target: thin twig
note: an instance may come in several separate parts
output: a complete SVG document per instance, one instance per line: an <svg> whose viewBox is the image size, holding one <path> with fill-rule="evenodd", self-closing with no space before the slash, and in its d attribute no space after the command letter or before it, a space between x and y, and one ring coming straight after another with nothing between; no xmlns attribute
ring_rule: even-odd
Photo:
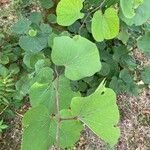
<svg viewBox="0 0 150 150"><path fill-rule="evenodd" d="M72 117L68 118L60 118L60 121L67 120L78 120L78 117Z"/></svg>
<svg viewBox="0 0 150 150"><path fill-rule="evenodd" d="M100 5L91 11L92 12L87 13L87 15L83 21L79 29L78 34L80 35L81 30L86 22L86 21L91 14L98 10L102 8L106 0L104 0Z"/></svg>
<svg viewBox="0 0 150 150"><path fill-rule="evenodd" d="M10 106L8 105L6 105L4 109L0 112L0 115L2 115L5 110Z"/></svg>
<svg viewBox="0 0 150 150"><path fill-rule="evenodd" d="M59 148L59 144L60 138L59 139L60 133L60 114L59 109L60 109L59 94L59 75L57 69L57 67L55 67L56 79L56 104L57 118L57 122L56 137L56 144L57 150L61 149Z"/></svg>

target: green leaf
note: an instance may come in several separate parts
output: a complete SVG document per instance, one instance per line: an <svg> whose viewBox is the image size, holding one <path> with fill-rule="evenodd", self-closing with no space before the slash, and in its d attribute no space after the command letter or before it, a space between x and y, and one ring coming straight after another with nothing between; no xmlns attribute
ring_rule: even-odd
<svg viewBox="0 0 150 150"><path fill-rule="evenodd" d="M29 19L32 23L39 24L42 20L42 14L39 12L32 12L29 17Z"/></svg>
<svg viewBox="0 0 150 150"><path fill-rule="evenodd" d="M76 20L81 19L84 17L84 14L80 12L83 7L83 3L82 5L83 2L80 0L62 0L58 3L56 11L57 15L57 23L60 25L64 26L68 26L74 23Z"/></svg>
<svg viewBox="0 0 150 150"><path fill-rule="evenodd" d="M150 84L150 66L146 66L142 72L141 75L141 77L145 84Z"/></svg>
<svg viewBox="0 0 150 150"><path fill-rule="evenodd" d="M54 105L55 107L55 100L56 90L55 92L56 86L56 81L52 82L53 78L53 76L51 76L51 81L49 78L49 83L39 83L37 82L35 83L31 86L29 94L30 98L31 105L34 107L38 106L39 104L43 104L47 107L51 114L55 112ZM72 91L71 87L70 86L70 81L66 78L64 76L60 76L59 81L59 89L60 105L60 109L62 109L69 108L71 100L74 96L79 96L79 94Z"/></svg>
<svg viewBox="0 0 150 150"><path fill-rule="evenodd" d="M106 88L102 85L100 85L96 91L91 95L87 97L76 97L72 99L71 106L72 113L75 117L76 116L85 124L96 134L101 138L107 142L112 146L116 144L118 140L120 133L120 131L118 127L115 127L117 124L119 120L119 112L118 108L116 104L116 95L111 89L107 88Z"/></svg>
<svg viewBox="0 0 150 150"><path fill-rule="evenodd" d="M20 36L19 43L20 47L26 51L31 52L38 52L45 48L47 45L48 39L44 36L38 36L34 37L26 36L22 36L21 38Z"/></svg>
<svg viewBox="0 0 150 150"><path fill-rule="evenodd" d="M49 130L50 124L50 117L47 108L44 106L40 105L40 106L31 109L25 114L22 123L23 121L23 127L24 127L22 143L21 150L47 150L52 146L52 142L50 138L50 134Z"/></svg>
<svg viewBox="0 0 150 150"><path fill-rule="evenodd" d="M62 75L61 77L60 75L59 82L59 89L60 103L60 108L62 109L69 108L71 101L72 98L76 96L80 96L80 94L72 91L70 84L70 80L66 78L66 77ZM56 81L54 81L54 86L56 89Z"/></svg>
<svg viewBox="0 0 150 150"><path fill-rule="evenodd" d="M125 44L126 45L129 39L129 34L127 28L126 26L126 28L122 27L121 30L118 35L118 39L122 41L124 45Z"/></svg>
<svg viewBox="0 0 150 150"><path fill-rule="evenodd" d="M57 23L57 18L55 14L49 14L48 17L48 22L53 23Z"/></svg>
<svg viewBox="0 0 150 150"><path fill-rule="evenodd" d="M39 0L42 7L48 9L52 7L53 7L54 3L52 0Z"/></svg>
<svg viewBox="0 0 150 150"><path fill-rule="evenodd" d="M71 38L67 36L64 36L60 37L55 37L54 39L54 43L52 53L52 60L56 65L61 66L65 66L65 76L70 79L73 80L78 80L85 77L91 76L95 73L99 71L101 68L101 66L99 54L98 50L95 44L88 40L80 36L75 36L72 38Z"/></svg>
<svg viewBox="0 0 150 150"><path fill-rule="evenodd" d="M48 40L48 46L52 48L53 46L54 38L57 37L58 37L58 35L52 32L53 33L49 35Z"/></svg>
<svg viewBox="0 0 150 150"><path fill-rule="evenodd" d="M142 4L143 5L141 5L137 8L135 12L136 12L136 15L132 18L128 19L130 18L126 18L123 14L120 14L120 18L128 25L130 25L130 26L134 24L134 25L139 26L146 22L150 17L149 8L150 8L150 4L149 0L144 0Z"/></svg>
<svg viewBox="0 0 150 150"><path fill-rule="evenodd" d="M18 93L16 97L20 99L22 99L25 95L26 97L26 93L27 95L31 86L34 82L34 80L32 80L29 76L25 75L22 75L20 79L17 81L15 86L17 91L18 91Z"/></svg>
<svg viewBox="0 0 150 150"><path fill-rule="evenodd" d="M51 61L50 63L49 59L40 59L36 62L35 67L35 71L36 73L40 72L40 71L43 67L47 67L51 65Z"/></svg>
<svg viewBox="0 0 150 150"><path fill-rule="evenodd" d="M124 69L120 71L119 77L126 83L131 84L129 83L133 82L133 80L130 74L128 73L130 72L126 69Z"/></svg>
<svg viewBox="0 0 150 150"><path fill-rule="evenodd" d="M139 39L137 42L137 45L140 51L144 53L145 55L150 57L150 32L147 33L143 36L140 38Z"/></svg>
<svg viewBox="0 0 150 150"><path fill-rule="evenodd" d="M31 23L31 21L26 19L22 19L20 20L15 24L13 25L12 30L14 32L18 34L24 34L29 30Z"/></svg>
<svg viewBox="0 0 150 150"><path fill-rule="evenodd" d="M80 137L80 133L83 129L83 126L80 121L74 120L66 120L68 121L64 120L66 121L61 121L60 130L60 147L64 149L65 148L70 146L74 146L74 144L78 141ZM55 118L51 123L50 129L50 133L52 133L53 141L54 146L56 143L56 129L57 125L56 120ZM73 116L70 110L61 110L60 112L61 118L69 118L73 117Z"/></svg>
<svg viewBox="0 0 150 150"><path fill-rule="evenodd" d="M134 0L134 7L135 9L139 7L144 1L145 0Z"/></svg>
<svg viewBox="0 0 150 150"><path fill-rule="evenodd" d="M110 71L110 67L109 64L108 64L104 62L102 62L102 68L98 74L99 74L103 76L107 76L108 75Z"/></svg>
<svg viewBox="0 0 150 150"><path fill-rule="evenodd" d="M53 112L54 112L55 95L54 88L54 87L50 85L50 81L49 83L44 83L46 84L35 82L31 87L29 91L30 102L32 106L32 107L36 107L41 104L45 105L48 109L50 113Z"/></svg>
<svg viewBox="0 0 150 150"><path fill-rule="evenodd" d="M103 1L101 0L87 0L90 4L95 5L97 5L101 3Z"/></svg>
<svg viewBox="0 0 150 150"><path fill-rule="evenodd" d="M120 62L124 57L124 56L128 54L128 52L127 48L123 45L119 46L113 48L114 54L113 55L113 59L119 63L120 63Z"/></svg>
<svg viewBox="0 0 150 150"><path fill-rule="evenodd" d="M48 35L52 32L52 28L47 24L42 23L40 26L40 28L43 34L48 34Z"/></svg>
<svg viewBox="0 0 150 150"><path fill-rule="evenodd" d="M95 40L101 42L99 41L103 41L105 39L111 39L117 36L119 32L119 19L117 13L117 11L113 8L109 8L105 10L105 14L101 14L103 13L99 10L94 13L92 21L92 33Z"/></svg>
<svg viewBox="0 0 150 150"><path fill-rule="evenodd" d="M15 74L19 73L20 69L18 65L16 63L12 63L9 67L9 71L13 74Z"/></svg>
<svg viewBox="0 0 150 150"><path fill-rule="evenodd" d="M41 68L38 72L36 76L38 84L39 83L48 83L52 80L53 74L53 70L51 68L47 67L42 67L44 68Z"/></svg>
<svg viewBox="0 0 150 150"><path fill-rule="evenodd" d="M9 62L9 57L6 55L4 55L0 53L0 63L4 65L8 64Z"/></svg>
<svg viewBox="0 0 150 150"><path fill-rule="evenodd" d="M77 20L75 23L68 27L68 29L69 31L74 33L78 33L79 29L81 25Z"/></svg>
<svg viewBox="0 0 150 150"><path fill-rule="evenodd" d="M35 67L34 66L38 60L43 59L45 58L44 54L39 52L40 53L26 53L23 59L24 64L29 68L31 69Z"/></svg>
<svg viewBox="0 0 150 150"><path fill-rule="evenodd" d="M134 17L135 16L134 7L134 1L136 0L120 0L120 5L123 13L125 17L130 18Z"/></svg>
<svg viewBox="0 0 150 150"><path fill-rule="evenodd" d="M37 30L31 29L30 29L28 33L30 37L35 37L37 34Z"/></svg>
<svg viewBox="0 0 150 150"><path fill-rule="evenodd" d="M0 75L4 77L6 77L8 75L9 71L6 67L0 64Z"/></svg>

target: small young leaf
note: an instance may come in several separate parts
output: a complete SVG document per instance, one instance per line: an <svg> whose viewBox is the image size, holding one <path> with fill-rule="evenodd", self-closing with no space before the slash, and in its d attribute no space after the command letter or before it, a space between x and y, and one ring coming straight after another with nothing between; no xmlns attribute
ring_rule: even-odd
<svg viewBox="0 0 150 150"><path fill-rule="evenodd" d="M39 24L42 20L42 14L39 12L32 12L29 17L29 19L32 23Z"/></svg>
<svg viewBox="0 0 150 150"><path fill-rule="evenodd" d="M31 29L30 29L28 33L30 35L28 36L35 37L37 34L37 30Z"/></svg>
<svg viewBox="0 0 150 150"><path fill-rule="evenodd" d="M26 19L21 19L23 20L19 20L16 24L14 24L12 28L13 32L17 33L18 34L24 34L29 30L31 23L31 21Z"/></svg>
<svg viewBox="0 0 150 150"><path fill-rule="evenodd" d="M71 38L67 36L61 36L63 37L58 37L54 38L54 43L52 53L52 60L56 65L63 66L61 65L65 66L65 76L70 79L73 80L78 80L85 77L91 76L95 73L99 71L101 68L101 66L99 54L98 50L95 44L85 38L84 38L80 36L75 36L72 38Z"/></svg>
<svg viewBox="0 0 150 150"><path fill-rule="evenodd" d="M142 80L143 80L145 84L149 84L150 86L150 66L146 66L148 67L145 67L141 74Z"/></svg>
<svg viewBox="0 0 150 150"><path fill-rule="evenodd" d="M93 36L95 39L95 40L100 42L104 40L105 39L111 39L117 36L119 32L119 19L117 13L117 11L113 8L108 8L107 10L106 8L105 14L101 14L103 13L99 10L95 12L92 20L92 32Z"/></svg>
<svg viewBox="0 0 150 150"><path fill-rule="evenodd" d="M108 75L110 71L110 67L109 64L108 64L104 62L102 62L102 68L98 74L99 74L103 76L107 76Z"/></svg>
<svg viewBox="0 0 150 150"><path fill-rule="evenodd" d="M45 58L44 54L39 52L40 53L25 53L25 55L23 59L24 64L29 68L31 69L35 67L34 66L38 60L43 59Z"/></svg>
<svg viewBox="0 0 150 150"><path fill-rule="evenodd" d="M53 4L53 0L39 0L41 4L42 7L48 9L52 7L53 7L54 3Z"/></svg>
<svg viewBox="0 0 150 150"><path fill-rule="evenodd" d="M127 69L123 69L123 71L122 69L119 75L119 76L124 82L128 84L132 83L133 80L130 74L129 75L129 71Z"/></svg>
<svg viewBox="0 0 150 150"><path fill-rule="evenodd" d="M60 25L64 26L68 26L74 23L75 21L84 17L84 14L79 11L82 9L83 5L82 3L84 3L80 0L62 0L58 3L56 11L57 15L57 23Z"/></svg>

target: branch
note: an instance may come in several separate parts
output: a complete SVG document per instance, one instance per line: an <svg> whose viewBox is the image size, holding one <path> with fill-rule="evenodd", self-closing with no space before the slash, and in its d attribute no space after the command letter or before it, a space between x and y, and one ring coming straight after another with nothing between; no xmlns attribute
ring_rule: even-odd
<svg viewBox="0 0 150 150"><path fill-rule="evenodd" d="M59 108L60 109L59 94L59 75L57 69L57 67L55 67L56 79L56 106L57 118L57 122L56 137L56 144L57 150L61 149L59 148L59 144L60 138L59 139L60 135L60 114L59 110L60 112Z"/></svg>
<svg viewBox="0 0 150 150"><path fill-rule="evenodd" d="M83 21L79 29L78 34L80 35L81 30L86 22L86 21L91 14L98 10L102 8L106 0L104 0L100 5L91 11L92 12L87 13L87 15Z"/></svg>

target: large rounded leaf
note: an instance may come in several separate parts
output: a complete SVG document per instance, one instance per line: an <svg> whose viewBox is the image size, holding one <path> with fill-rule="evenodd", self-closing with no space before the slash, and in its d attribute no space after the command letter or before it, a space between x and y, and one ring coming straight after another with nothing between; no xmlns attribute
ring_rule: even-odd
<svg viewBox="0 0 150 150"><path fill-rule="evenodd" d="M150 10L149 12L150 5L150 1L148 0L144 0L142 4L137 8L135 12L137 14L132 18L127 18L122 14L120 14L121 19L128 25L130 25L130 26L134 24L137 26L139 26L143 24L145 22L150 18Z"/></svg>
<svg viewBox="0 0 150 150"><path fill-rule="evenodd" d="M79 11L82 9L83 5L81 0L62 0L58 3L56 11L57 15L57 23L64 26L68 26L72 24L77 20L83 18L84 14Z"/></svg>
<svg viewBox="0 0 150 150"><path fill-rule="evenodd" d="M70 79L73 80L78 80L85 77L91 76L100 70L101 66L99 54L98 50L95 44L88 40L80 36L75 36L72 38L71 38L67 36L61 36L63 37L58 37L54 38L54 43L52 53L52 60L56 65L61 66L65 66L65 76Z"/></svg>
<svg viewBox="0 0 150 150"><path fill-rule="evenodd" d="M23 124L24 130L23 135L22 146L21 150L48 150L52 145L56 145L56 133L57 121L56 117L50 117L50 116L46 107L42 105L40 105L38 106L30 109L25 115L23 119ZM71 146L72 146L79 140L80 136L80 134L81 130L82 132L83 126L80 121L74 120L70 120L66 121L66 120L60 122L60 129L59 127L60 133L60 141L59 145L61 148L65 148ZM73 117L70 110L64 110L60 111L61 118L69 118Z"/></svg>
<svg viewBox="0 0 150 150"><path fill-rule="evenodd" d="M116 104L116 95L113 90L106 88L102 85L100 85L96 91L91 95L87 97L79 97L73 98L71 105L72 114L73 112L74 116L76 116L84 123L96 134L101 138L107 142L112 146L117 143L120 133L120 131L118 127L116 127L117 124L119 120L119 112L118 108Z"/></svg>
<svg viewBox="0 0 150 150"><path fill-rule="evenodd" d="M103 41L105 39L111 39L117 36L119 32L119 19L117 13L117 11L116 10L112 8L108 8L105 12L105 14L101 14L103 13L99 10L95 12L92 20L92 33L95 40L101 42L99 41Z"/></svg>

